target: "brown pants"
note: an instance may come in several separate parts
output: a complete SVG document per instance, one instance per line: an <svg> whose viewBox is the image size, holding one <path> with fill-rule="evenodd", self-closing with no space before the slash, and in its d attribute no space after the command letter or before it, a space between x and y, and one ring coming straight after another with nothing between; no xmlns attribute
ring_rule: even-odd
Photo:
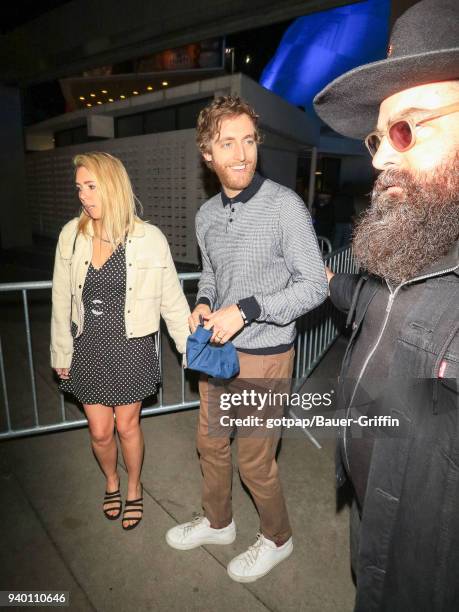
<svg viewBox="0 0 459 612"><path fill-rule="evenodd" d="M238 465L241 478L249 490L255 502L260 518L260 529L264 536L279 546L286 542L291 536L291 528L278 474L278 468L275 456L280 436L280 430L265 431L260 435L246 437L238 436ZM208 402L209 385L206 377L202 377L199 384L201 402L197 435L197 445L203 477L202 504L204 512L212 527L218 529L227 526L232 520L231 490L232 486L232 459L229 435L212 436L208 434L209 425ZM253 355L239 352L240 372L237 378L246 379L290 379L293 371L294 348L287 352L274 355ZM282 409L276 416L282 416Z"/></svg>

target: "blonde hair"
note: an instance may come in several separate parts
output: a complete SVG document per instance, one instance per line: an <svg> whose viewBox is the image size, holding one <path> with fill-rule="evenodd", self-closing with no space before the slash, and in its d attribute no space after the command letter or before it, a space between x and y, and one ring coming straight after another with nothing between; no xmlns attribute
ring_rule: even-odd
<svg viewBox="0 0 459 612"><path fill-rule="evenodd" d="M103 228L114 249L120 244L124 244L126 234L133 231L135 223L138 218L136 214L136 198L133 192L131 182L124 166L120 160L106 152L90 152L76 155L73 160L76 173L81 166L87 169L94 177L97 184L97 192L100 199L102 210L102 215L101 219ZM91 218L82 210L79 219L78 232L86 234Z"/></svg>

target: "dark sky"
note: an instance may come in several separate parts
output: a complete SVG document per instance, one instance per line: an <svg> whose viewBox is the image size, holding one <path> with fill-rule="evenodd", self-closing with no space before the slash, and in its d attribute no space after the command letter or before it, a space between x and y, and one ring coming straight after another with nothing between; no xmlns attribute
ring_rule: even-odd
<svg viewBox="0 0 459 612"><path fill-rule="evenodd" d="M260 78L263 69L274 54L283 35L287 28L293 20L290 20L252 30L226 36L226 47L235 47L235 72L243 72L256 81ZM24 91L24 119L26 126L65 112L65 105L58 81L42 83L28 88ZM56 2L48 3L56 6L64 2ZM247 56L250 56L250 63L245 62Z"/></svg>
<svg viewBox="0 0 459 612"><path fill-rule="evenodd" d="M259 80L262 71L274 54L284 33L293 20L289 20L252 30L226 36L226 47L235 47L235 66L236 72L241 71L257 81ZM250 55L252 61L248 64L244 63L246 55Z"/></svg>

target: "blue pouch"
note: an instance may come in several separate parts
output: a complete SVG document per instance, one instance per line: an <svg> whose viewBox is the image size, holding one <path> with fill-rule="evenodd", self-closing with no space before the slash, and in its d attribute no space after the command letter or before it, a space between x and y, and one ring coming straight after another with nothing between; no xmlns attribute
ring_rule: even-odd
<svg viewBox="0 0 459 612"><path fill-rule="evenodd" d="M216 345L209 343L213 332L199 325L194 333L188 337L186 350L187 366L190 369L199 371L215 378L228 379L232 378L239 373L239 362L236 349L230 341L222 345Z"/></svg>

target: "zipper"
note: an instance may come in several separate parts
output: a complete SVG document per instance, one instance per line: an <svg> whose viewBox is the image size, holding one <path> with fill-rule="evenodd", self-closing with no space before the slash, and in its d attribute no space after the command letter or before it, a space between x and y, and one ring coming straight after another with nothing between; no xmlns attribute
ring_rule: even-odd
<svg viewBox="0 0 459 612"><path fill-rule="evenodd" d="M402 285L399 285L393 292L386 280L390 293L386 308L384 321L377 339L372 349L368 355L361 369L351 396L346 413L346 419L348 419L352 404L356 394L359 385L367 367L377 348L382 338L388 322L394 301L395 297ZM346 464L349 474L350 472L350 468L346 445L348 425L346 424L344 429L343 438L343 444Z"/></svg>
<svg viewBox="0 0 459 612"><path fill-rule="evenodd" d="M385 312L385 316L382 327L375 344L366 359L361 369L352 393L346 412L346 421L349 417L349 413L359 385L362 379L368 365L380 343L388 322L394 301L397 294L401 288L407 285L422 280L424 280L452 272L457 269L457 265L454 267L434 273L421 276L402 283L393 291L386 279L386 283L390 292L389 298ZM343 437L343 445L345 461L347 468L349 474L350 472L350 468L346 445L348 424L346 424L344 428Z"/></svg>

